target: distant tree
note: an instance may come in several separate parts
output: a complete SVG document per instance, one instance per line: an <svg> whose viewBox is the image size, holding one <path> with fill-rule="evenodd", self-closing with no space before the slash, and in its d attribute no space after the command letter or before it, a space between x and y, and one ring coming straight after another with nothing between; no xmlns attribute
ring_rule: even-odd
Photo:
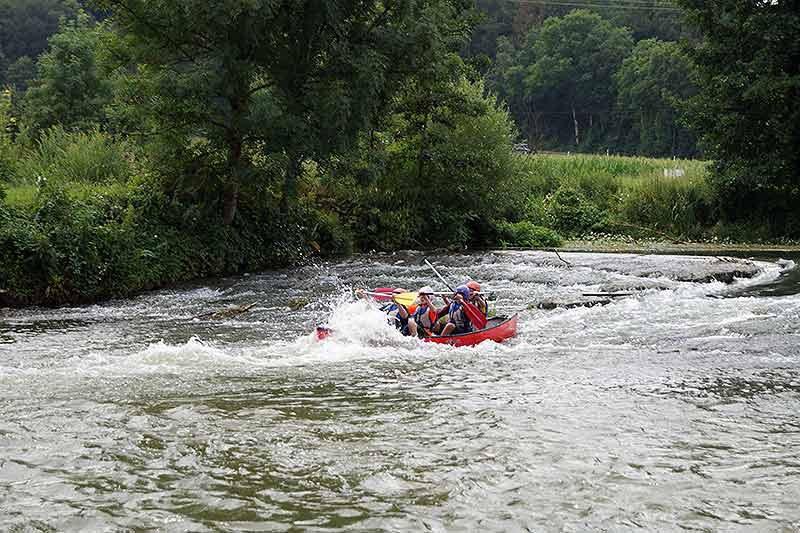
<svg viewBox="0 0 800 533"><path fill-rule="evenodd" d="M635 3L621 3L616 0L608 0L609 8L605 8L601 12L607 19L615 25L629 28L635 41L655 38L662 41L677 41L682 38L690 35L690 29L683 19L682 12L673 0L640 0Z"/></svg>
<svg viewBox="0 0 800 533"><path fill-rule="evenodd" d="M542 115L537 109L535 99L527 92L525 81L527 71L526 67L532 63L532 47L526 47L516 48L511 38L499 37L497 43L497 49L496 58L492 69L487 77L487 84L490 89L508 104L511 113L518 127L527 138L528 142L534 146L539 146L542 141Z"/></svg>
<svg viewBox="0 0 800 533"><path fill-rule="evenodd" d="M80 11L75 19L63 19L61 29L49 39L49 49L41 55L37 63L37 73L22 101L22 119L24 127L33 135L55 124L60 124L67 130L87 129L93 125L104 121L104 108L111 98L111 86L108 78L109 73L99 60L103 39L108 31L104 25L98 24L85 12Z"/></svg>
<svg viewBox="0 0 800 533"><path fill-rule="evenodd" d="M696 141L693 135L678 122L679 112L676 106L697 92L691 81L692 65L678 43L647 39L637 43L632 53L626 58L614 76L617 87L616 121L629 150L642 155L692 157L697 155Z"/></svg>
<svg viewBox="0 0 800 533"><path fill-rule="evenodd" d="M612 76L634 45L629 32L626 28L615 27L598 15L584 10L576 10L563 17L556 17L546 20L542 27L533 31L528 44L531 63L524 66L525 70L524 84L526 95L535 107L546 113L551 122L563 124L565 118L571 121L572 139L576 147L588 142L584 133L601 128L608 118L614 99Z"/></svg>
<svg viewBox="0 0 800 533"><path fill-rule="evenodd" d="M5 56L5 67L0 59L0 86L6 82L6 68L11 65L19 58L26 56L34 60L47 48L48 38L59 29L59 20L64 17L74 17L78 9L78 4L73 0L0 0L0 56Z"/></svg>
<svg viewBox="0 0 800 533"><path fill-rule="evenodd" d="M711 178L720 196L723 215L730 220L766 220L774 234L800 236L800 94L800 4L796 1L759 1L719 0L712 3L699 0L678 0L688 10L689 18L703 34L702 40L689 51L699 71L699 92L688 101L689 123L698 133L707 152L718 163Z"/></svg>

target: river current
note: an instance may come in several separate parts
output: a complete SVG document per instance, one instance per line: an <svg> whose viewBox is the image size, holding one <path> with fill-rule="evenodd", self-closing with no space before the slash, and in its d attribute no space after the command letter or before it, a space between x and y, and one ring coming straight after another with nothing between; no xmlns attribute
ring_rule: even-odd
<svg viewBox="0 0 800 533"><path fill-rule="evenodd" d="M210 281L99 305L53 309L0 310L0 531L566 531L800 531L800 268L789 258L748 262L758 273L729 283L700 281L686 275L726 259L693 257L503 251L431 258L449 280L478 279L492 295L497 314L520 312L518 336L506 344L485 343L469 349L427 344L400 336L372 306L351 300L353 287L395 286L444 288L416 254L359 256L340 262ZM199 315L253 303L252 310L215 321ZM310 334L319 322L331 324L337 334L323 343ZM629 296L594 301L582 293L628 291Z"/></svg>

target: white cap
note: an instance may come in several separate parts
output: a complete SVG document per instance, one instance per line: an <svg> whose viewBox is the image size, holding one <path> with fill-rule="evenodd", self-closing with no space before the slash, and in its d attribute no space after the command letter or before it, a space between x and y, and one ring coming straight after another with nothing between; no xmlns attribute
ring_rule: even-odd
<svg viewBox="0 0 800 533"><path fill-rule="evenodd" d="M428 295L434 295L434 293L433 289L429 286L425 286L416 291L421 295L423 294Z"/></svg>

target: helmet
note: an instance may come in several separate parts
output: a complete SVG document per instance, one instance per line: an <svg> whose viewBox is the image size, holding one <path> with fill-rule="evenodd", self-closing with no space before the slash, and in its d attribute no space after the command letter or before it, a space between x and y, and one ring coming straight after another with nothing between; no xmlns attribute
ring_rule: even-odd
<svg viewBox="0 0 800 533"><path fill-rule="evenodd" d="M470 281L466 283L466 285L471 291L480 292L481 288L480 284L477 282L473 280Z"/></svg>
<svg viewBox="0 0 800 533"><path fill-rule="evenodd" d="M399 294L407 292L408 291L404 288L398 287L394 289L393 288L392 294Z"/></svg>
<svg viewBox="0 0 800 533"><path fill-rule="evenodd" d="M424 286L418 290L418 293L422 295L422 294L429 295L434 295L434 293L433 289L429 286Z"/></svg>
<svg viewBox="0 0 800 533"><path fill-rule="evenodd" d="M465 299L469 299L470 297L470 290L466 285L457 286L455 290L456 294L461 294Z"/></svg>

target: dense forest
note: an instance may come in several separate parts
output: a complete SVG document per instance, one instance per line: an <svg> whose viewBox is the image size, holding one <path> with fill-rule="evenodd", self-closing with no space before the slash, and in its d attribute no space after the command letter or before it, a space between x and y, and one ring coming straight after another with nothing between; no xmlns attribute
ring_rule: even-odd
<svg viewBox="0 0 800 533"><path fill-rule="evenodd" d="M93 300L199 276L243 271L291 263L311 254L437 246L556 245L564 237L596 233L691 239L779 240L800 238L800 7L795 1L583 0L546 2L533 0L224 0L0 0L0 298L13 303ZM669 163L640 158L707 159L709 166L688 161ZM657 179L663 170L685 178L667 182ZM552 152L608 155L565 158Z"/></svg>

